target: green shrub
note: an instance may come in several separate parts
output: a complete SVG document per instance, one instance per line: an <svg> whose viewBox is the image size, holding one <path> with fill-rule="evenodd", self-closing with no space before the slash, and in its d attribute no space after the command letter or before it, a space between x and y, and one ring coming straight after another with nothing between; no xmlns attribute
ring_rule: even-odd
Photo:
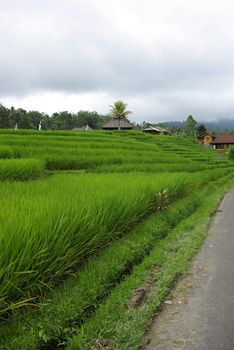
<svg viewBox="0 0 234 350"><path fill-rule="evenodd" d="M228 154L228 158L231 160L234 160L234 147L232 147L234 146L230 147Z"/></svg>

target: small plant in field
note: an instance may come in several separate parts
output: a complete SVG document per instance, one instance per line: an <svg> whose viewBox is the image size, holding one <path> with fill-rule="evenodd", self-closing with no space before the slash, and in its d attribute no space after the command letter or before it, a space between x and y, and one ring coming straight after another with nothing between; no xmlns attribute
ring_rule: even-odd
<svg viewBox="0 0 234 350"><path fill-rule="evenodd" d="M160 191L156 194L156 209L161 211L167 209L168 205L169 205L169 201L168 188L166 188L162 187Z"/></svg>

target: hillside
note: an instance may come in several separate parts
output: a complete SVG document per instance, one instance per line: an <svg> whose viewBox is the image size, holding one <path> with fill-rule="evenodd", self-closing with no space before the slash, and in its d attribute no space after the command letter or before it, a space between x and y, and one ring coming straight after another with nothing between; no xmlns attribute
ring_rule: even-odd
<svg viewBox="0 0 234 350"><path fill-rule="evenodd" d="M229 132L233 133L234 129L234 120L232 119L219 119L221 120L213 121L198 121L197 123L198 125L203 124L206 128L206 129L210 131L223 132L228 130ZM167 122L162 122L161 124L168 128L175 128L182 129L184 126L185 122L183 121L169 121Z"/></svg>
<svg viewBox="0 0 234 350"><path fill-rule="evenodd" d="M233 185L233 163L224 158L217 158L214 152L192 142L187 138L172 136L154 136L135 131L127 132L115 132L93 131L89 132L14 130L2 130L0 131L1 245L0 266L1 270L0 309L2 324L0 331L0 349L100 349L110 347L121 349L137 349L156 305L143 295L142 300L149 301L144 308L138 307L134 296L139 288L149 288L153 298L153 284L159 305L178 276L185 271L189 261L204 237L210 218L224 192ZM130 327L137 327L136 337L130 337Z"/></svg>
<svg viewBox="0 0 234 350"><path fill-rule="evenodd" d="M3 130L0 131L0 154L1 158L11 158L11 163L17 165L29 159L38 159L38 164L43 165L47 171L70 170L82 170L100 172L116 172L139 171L147 172L162 171L196 171L209 168L213 166L217 167L230 166L229 162L225 159L218 159L212 150L208 150L199 145L194 144L187 138L175 136L157 136L147 135L141 132L120 132L94 131L90 132L52 131ZM8 161L2 162L2 167L8 165ZM28 177L37 175L29 172ZM40 171L37 176L42 176ZM33 167L35 170L35 163Z"/></svg>

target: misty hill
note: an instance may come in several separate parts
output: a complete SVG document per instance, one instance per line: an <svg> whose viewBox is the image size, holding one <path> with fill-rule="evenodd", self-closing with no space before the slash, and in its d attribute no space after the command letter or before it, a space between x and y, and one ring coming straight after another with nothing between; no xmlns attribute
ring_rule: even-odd
<svg viewBox="0 0 234 350"><path fill-rule="evenodd" d="M213 131L211 130L215 130L219 129L221 131L229 130L230 131L234 131L234 118L233 120L227 119L223 119L221 120L210 122L202 121L197 122L197 125L204 124L207 129ZM163 122L159 124L163 125L168 128L176 128L180 129L183 128L185 121L171 121L167 122Z"/></svg>

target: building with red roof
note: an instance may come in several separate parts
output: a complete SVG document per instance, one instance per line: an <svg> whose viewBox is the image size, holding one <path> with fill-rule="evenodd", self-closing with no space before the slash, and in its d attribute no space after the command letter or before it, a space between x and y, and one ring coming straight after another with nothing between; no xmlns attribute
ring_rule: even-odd
<svg viewBox="0 0 234 350"><path fill-rule="evenodd" d="M214 147L216 149L225 149L229 147L230 145L234 145L234 135L228 134L223 134L214 139L211 143Z"/></svg>

